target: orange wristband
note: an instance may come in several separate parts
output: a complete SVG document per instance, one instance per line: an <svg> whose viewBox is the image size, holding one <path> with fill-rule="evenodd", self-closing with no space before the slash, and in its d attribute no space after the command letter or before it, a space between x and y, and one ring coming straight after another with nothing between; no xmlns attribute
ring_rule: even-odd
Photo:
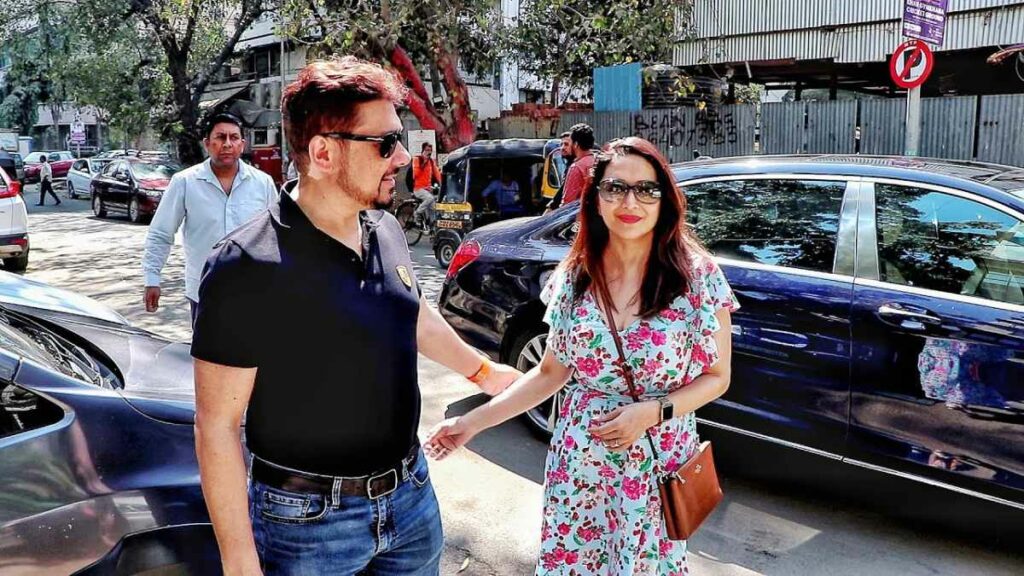
<svg viewBox="0 0 1024 576"><path fill-rule="evenodd" d="M492 371L492 366L490 360L483 356L481 365L476 373L468 377L468 380L479 385L489 377Z"/></svg>

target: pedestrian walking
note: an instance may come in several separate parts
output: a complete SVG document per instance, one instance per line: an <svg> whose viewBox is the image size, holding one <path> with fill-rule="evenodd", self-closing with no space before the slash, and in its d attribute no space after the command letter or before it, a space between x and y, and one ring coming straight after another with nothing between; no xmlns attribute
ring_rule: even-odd
<svg viewBox="0 0 1024 576"><path fill-rule="evenodd" d="M731 351L730 312L739 307L720 269L685 225L685 202L665 159L649 141L632 137L612 142L596 161L593 181L583 193L579 231L567 258L550 279L541 296L547 303L546 323L551 326L542 363L505 392L462 417L444 422L432 433L426 451L442 458L483 430L522 413L554 395L575 374L575 383L562 402L546 463L541 553L536 574L592 574L671 575L686 574L686 542L669 539L664 528L657 479L680 469L698 450L694 411L722 395L729 385ZM624 363L632 374L639 400L634 401L630 381L624 377Z"/></svg>
<svg viewBox="0 0 1024 576"><path fill-rule="evenodd" d="M194 320L199 294L200 275L213 246L222 238L276 202L277 194L276 186L269 175L239 160L245 145L241 131L242 121L231 114L216 114L206 124L204 145L209 157L204 161L174 175L162 197L148 231L142 263L144 278L144 303L148 312L157 312L160 303L162 272L178 231L182 228L185 256L185 291Z"/></svg>
<svg viewBox="0 0 1024 576"><path fill-rule="evenodd" d="M61 201L53 189L52 184L53 177L52 168L46 155L41 155L40 178L40 199L36 206L44 206L47 193L53 196L56 205L60 205Z"/></svg>
<svg viewBox="0 0 1024 576"><path fill-rule="evenodd" d="M283 127L300 177L286 184L278 202L248 225L229 235L212 254L203 277L192 346L197 397L196 440L203 489L227 574L332 574L438 575L443 540L439 509L417 436L421 407L417 370L417 352L461 374L495 395L521 374L507 366L495 365L463 342L421 295L402 227L385 209L394 197L397 173L410 162L396 108L406 97L405 85L382 67L349 57L307 65L283 93ZM246 469L239 431L244 414L246 447L252 453L247 499Z"/></svg>
<svg viewBox="0 0 1024 576"><path fill-rule="evenodd" d="M440 185L441 181L440 173L436 163L433 158L433 147L430 143L424 142L421 147L421 154L413 159L407 175L407 183L412 191L414 197L418 200L419 204L414 212L414 221L421 226L433 221L433 211L436 200L433 191L434 184Z"/></svg>

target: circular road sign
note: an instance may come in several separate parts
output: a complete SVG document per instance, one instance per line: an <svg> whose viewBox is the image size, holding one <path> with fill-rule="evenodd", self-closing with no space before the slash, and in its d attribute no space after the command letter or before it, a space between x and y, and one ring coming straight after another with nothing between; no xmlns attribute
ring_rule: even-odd
<svg viewBox="0 0 1024 576"><path fill-rule="evenodd" d="M907 89L912 89L920 86L927 80L934 66L935 58L933 53L926 43L919 40L908 40L897 47L890 60L890 73L893 80L898 86Z"/></svg>

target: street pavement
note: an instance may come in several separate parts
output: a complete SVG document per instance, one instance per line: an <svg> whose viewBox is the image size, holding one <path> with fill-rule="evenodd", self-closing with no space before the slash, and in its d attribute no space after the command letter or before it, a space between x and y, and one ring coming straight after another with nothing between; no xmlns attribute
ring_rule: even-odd
<svg viewBox="0 0 1024 576"><path fill-rule="evenodd" d="M782 575L1024 575L1024 554L1017 538L1002 537L1006 521L987 514L980 519L965 518L975 535L952 534L943 523L904 517L921 492L916 485L898 485L888 495L844 468L831 474L852 481L849 493L868 493L852 500L785 481L770 481L723 471L725 500L689 545L690 574L711 576ZM523 424L516 420L482 434L465 449L430 468L442 510L447 541L441 571L442 575L531 575L539 549L543 469L546 445L532 436ZM65 199L61 206L34 207L38 192L33 185L26 194L30 213L31 260L26 276L94 298L114 308L134 324L171 339L190 341L189 315L184 296L183 252L176 246L165 269L161 310L154 314L144 312L140 260L147 228L121 219L98 220L92 216L88 201ZM420 382L423 394L422 435L445 417L461 414L485 400L470 383L421 357ZM412 249L416 272L429 302L436 303L444 278L425 240ZM791 465L772 455L762 457L752 449L739 468L773 469ZM965 507L941 491L935 499L923 501L934 517Z"/></svg>

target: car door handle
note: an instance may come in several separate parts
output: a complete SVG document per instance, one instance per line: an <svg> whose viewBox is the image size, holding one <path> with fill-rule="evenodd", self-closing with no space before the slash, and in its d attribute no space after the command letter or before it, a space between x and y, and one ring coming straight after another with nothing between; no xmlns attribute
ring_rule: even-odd
<svg viewBox="0 0 1024 576"><path fill-rule="evenodd" d="M897 304L884 304L877 309L878 315L884 320L897 323L904 328L914 330L922 330L929 326L935 326L941 324L941 319L927 311L920 310L911 310Z"/></svg>

